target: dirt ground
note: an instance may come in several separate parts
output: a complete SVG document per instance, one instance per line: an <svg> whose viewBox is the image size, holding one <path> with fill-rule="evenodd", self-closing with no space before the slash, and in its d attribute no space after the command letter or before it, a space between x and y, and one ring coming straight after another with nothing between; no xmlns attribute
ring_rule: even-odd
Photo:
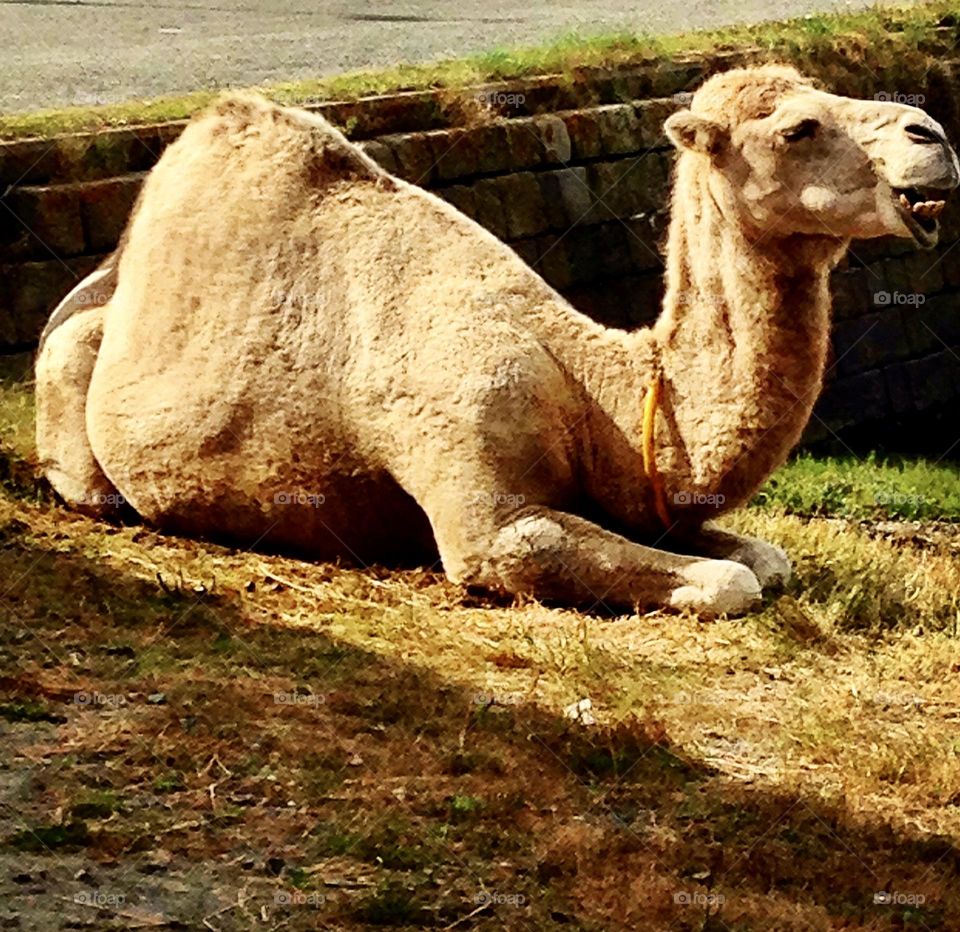
<svg viewBox="0 0 960 932"><path fill-rule="evenodd" d="M10 480L0 513L0 927L18 929L643 929L960 929L955 893L960 862L960 655L942 586L957 586L956 536L951 527L896 528L748 516L758 530L784 541L797 558L800 589L772 598L759 615L734 621L659 614L605 618L531 604L506 605L460 591L433 571L319 565L166 537L142 528L105 525L74 515ZM847 564L856 566L861 592L851 589Z"/></svg>

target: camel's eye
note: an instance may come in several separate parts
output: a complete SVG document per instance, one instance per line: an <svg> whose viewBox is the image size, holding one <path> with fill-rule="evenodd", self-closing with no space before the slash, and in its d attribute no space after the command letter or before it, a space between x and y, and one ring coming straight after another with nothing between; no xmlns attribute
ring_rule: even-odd
<svg viewBox="0 0 960 932"><path fill-rule="evenodd" d="M814 119L805 119L797 124L783 131L782 135L785 140L789 142L795 142L814 137L820 125L818 121Z"/></svg>

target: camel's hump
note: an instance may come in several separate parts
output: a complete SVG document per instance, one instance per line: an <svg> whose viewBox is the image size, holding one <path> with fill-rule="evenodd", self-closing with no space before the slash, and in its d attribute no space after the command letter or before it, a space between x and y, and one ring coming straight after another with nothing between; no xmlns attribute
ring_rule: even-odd
<svg viewBox="0 0 960 932"><path fill-rule="evenodd" d="M254 158L271 150L273 154L284 153L292 160L302 160L304 166L310 168L315 181L320 184L338 179L383 179L387 174L356 145L352 143L336 128L320 115L298 108L280 105L255 92L233 91L222 95L209 107L195 116L181 138L183 146L203 145L203 140L229 143L232 148L247 151Z"/></svg>

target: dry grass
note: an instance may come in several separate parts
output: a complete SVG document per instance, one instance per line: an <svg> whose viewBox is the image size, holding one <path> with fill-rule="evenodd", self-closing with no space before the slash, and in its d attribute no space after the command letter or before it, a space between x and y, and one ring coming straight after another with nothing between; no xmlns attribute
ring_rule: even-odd
<svg viewBox="0 0 960 932"><path fill-rule="evenodd" d="M956 638L960 576L957 539L948 526L886 527L749 509L729 522L786 546L797 562L798 580L757 614L737 621L659 614L605 618L531 604L503 605L460 591L435 572L317 565L89 521L31 492L21 481L0 498L0 779L0 918L30 913L44 929L77 920L99 928L246 928L677 929L960 929L960 906L954 896L960 864L960 653ZM2 404L8 432L28 444L29 391L14 384ZM563 710L588 697L595 722L572 722ZM885 890L894 903L873 902Z"/></svg>

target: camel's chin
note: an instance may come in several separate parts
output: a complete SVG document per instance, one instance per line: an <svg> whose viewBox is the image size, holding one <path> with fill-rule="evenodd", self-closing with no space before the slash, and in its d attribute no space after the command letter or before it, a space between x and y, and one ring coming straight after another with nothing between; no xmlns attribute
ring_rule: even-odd
<svg viewBox="0 0 960 932"><path fill-rule="evenodd" d="M926 249L932 249L938 244L939 240L940 226L939 221L933 221L932 225L928 228L922 226L912 217L908 215L904 217L904 224L907 231L907 235L919 248Z"/></svg>

